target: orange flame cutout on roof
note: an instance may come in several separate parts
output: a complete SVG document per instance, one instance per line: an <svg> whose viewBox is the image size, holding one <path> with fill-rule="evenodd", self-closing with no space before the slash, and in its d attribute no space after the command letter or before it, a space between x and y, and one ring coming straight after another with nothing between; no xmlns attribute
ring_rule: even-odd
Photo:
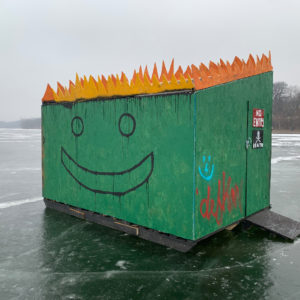
<svg viewBox="0 0 300 300"><path fill-rule="evenodd" d="M247 63L236 56L231 64L227 60L226 64L221 58L219 63L210 62L208 67L201 63L199 67L194 65L188 66L184 73L180 65L174 74L174 58L168 71L163 60L161 73L159 77L156 64L154 66L151 78L146 65L144 72L141 65L138 72L134 71L133 78L129 81L123 72L119 75L111 75L106 78L103 76L98 76L97 81L93 76L80 78L77 73L75 83L69 80L69 87L63 87L58 81L56 93L48 83L42 102L54 101L58 102L69 101L74 101L78 99L90 99L103 97L126 96L141 94L153 94L167 91L171 91L192 89L199 90L243 78L271 71L273 70L271 62L271 52L268 57L263 54L261 58L256 55L256 61L250 53Z"/></svg>

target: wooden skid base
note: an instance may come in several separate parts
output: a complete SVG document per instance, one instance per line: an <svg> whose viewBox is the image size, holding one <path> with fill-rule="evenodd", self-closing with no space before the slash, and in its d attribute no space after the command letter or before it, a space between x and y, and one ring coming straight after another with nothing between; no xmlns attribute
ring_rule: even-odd
<svg viewBox="0 0 300 300"><path fill-rule="evenodd" d="M197 243L226 228L224 227L206 236L194 241L185 239L169 234L164 233L119 219L109 216L65 204L44 198L45 205L49 208L95 223L109 227L141 238L164 246L169 247L181 252L187 252L193 248ZM258 226L288 239L293 240L300 235L300 223L270 211L270 208L266 208L233 224L235 226L242 221Z"/></svg>
<svg viewBox="0 0 300 300"><path fill-rule="evenodd" d="M115 218L94 212L75 207L65 204L48 199L44 198L44 200L46 207L60 211L79 218L84 219L88 221L102 225L125 232L131 235L134 235L146 240L160 244L164 246L169 247L181 252L187 252L196 245L198 241L187 240L182 238L177 237L173 235L164 233L158 231L134 224Z"/></svg>

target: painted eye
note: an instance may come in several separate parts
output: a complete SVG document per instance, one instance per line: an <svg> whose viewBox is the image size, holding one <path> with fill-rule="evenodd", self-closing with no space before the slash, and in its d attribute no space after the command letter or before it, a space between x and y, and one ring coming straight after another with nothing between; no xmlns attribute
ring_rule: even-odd
<svg viewBox="0 0 300 300"><path fill-rule="evenodd" d="M121 115L119 119L119 130L122 136L126 136L127 137L131 136L134 132L136 127L136 123L135 119L132 115L128 113L125 113Z"/></svg>
<svg viewBox="0 0 300 300"><path fill-rule="evenodd" d="M77 116L73 118L71 124L72 133L77 137L81 135L82 134L84 130L84 126L83 121L80 117Z"/></svg>

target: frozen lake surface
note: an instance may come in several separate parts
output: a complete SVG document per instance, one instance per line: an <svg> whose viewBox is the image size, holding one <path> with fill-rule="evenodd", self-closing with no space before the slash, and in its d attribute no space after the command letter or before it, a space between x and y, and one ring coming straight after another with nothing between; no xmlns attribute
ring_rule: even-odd
<svg viewBox="0 0 300 300"><path fill-rule="evenodd" d="M41 195L40 130L0 129L0 299L177 299L210 299L214 297L221 299L300 299L300 238L292 243L254 227L247 231L239 227L232 231L224 231L202 242L186 255L152 243L51 210L46 210ZM300 135L282 135L273 135L271 198L273 210L300 222Z"/></svg>

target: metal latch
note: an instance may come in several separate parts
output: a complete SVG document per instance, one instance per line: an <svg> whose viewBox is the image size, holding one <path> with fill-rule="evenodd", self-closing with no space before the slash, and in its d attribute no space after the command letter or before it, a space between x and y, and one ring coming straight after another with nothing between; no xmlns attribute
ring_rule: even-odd
<svg viewBox="0 0 300 300"><path fill-rule="evenodd" d="M250 145L251 140L250 137L246 140L245 145L247 151Z"/></svg>

